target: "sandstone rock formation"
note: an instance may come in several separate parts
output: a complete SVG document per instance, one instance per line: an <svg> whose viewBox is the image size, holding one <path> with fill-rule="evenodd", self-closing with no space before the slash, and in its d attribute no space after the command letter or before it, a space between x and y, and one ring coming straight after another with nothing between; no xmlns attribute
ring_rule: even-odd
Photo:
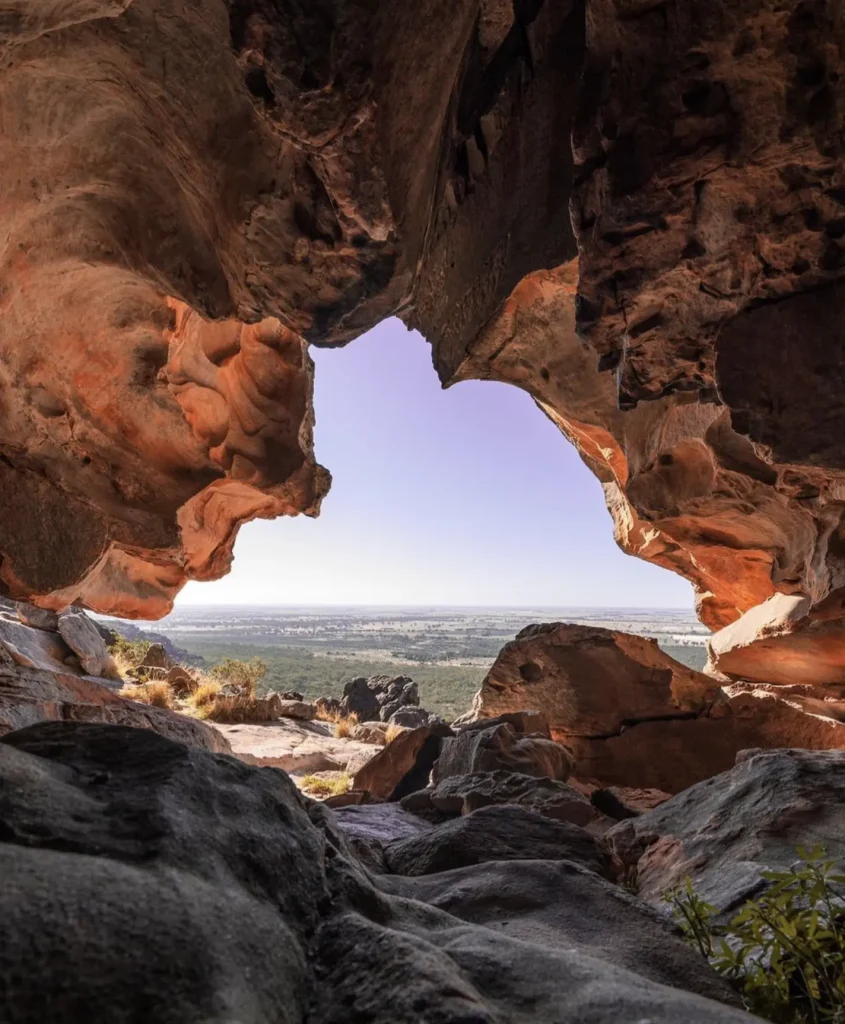
<svg viewBox="0 0 845 1024"><path fill-rule="evenodd" d="M841 862L845 857L845 751L772 750L751 752L732 769L688 789L654 809L614 827L608 836L645 897L658 901L688 875L704 899L725 911L735 908L766 886L761 873L771 868L787 868L798 860L798 849L821 845L830 857Z"/></svg>
<svg viewBox="0 0 845 1024"><path fill-rule="evenodd" d="M651 4L630 0L571 2L460 0L445 18L439 1L338 4L335 0L283 11L251 0L14 1L2 26L5 181L0 459L0 579L6 593L60 609L73 601L127 615L161 615L185 579L210 579L226 571L238 526L252 517L317 512L329 481L312 454L311 367L304 343L339 345L395 311L432 341L435 367L445 385L471 377L505 381L525 389L577 447L602 484L622 548L687 576L697 590L702 621L719 630L777 594L806 599L805 613L787 626L780 647L822 620L825 647L835 648L843 612L839 381L844 183L838 115L845 98L839 8L823 0Z"/></svg>
<svg viewBox="0 0 845 1024"><path fill-rule="evenodd" d="M99 1024L116 1019L225 1021L248 1006L254 1021L368 1021L505 1020L615 1021L627 1016L662 1024L681 1019L697 1024L748 1020L730 990L641 902L560 858L565 848L602 873L611 865L607 853L583 831L521 811L527 827L541 831L552 860L488 864L493 849L515 852L520 839L495 807L458 820L457 844L468 867L444 874L377 885L338 827L340 816L368 810L357 806L334 815L302 798L286 776L167 741L151 732L51 722L0 740L0 816L4 824L0 851L4 883L0 900L0 990L4 1020L12 1024L80 1018ZM391 844L393 855L420 866L449 841L443 827ZM485 923L483 903L511 885L520 896L507 913L518 934ZM582 939L564 905L593 908ZM457 886L466 894L453 913L439 906ZM560 889L544 914L538 905L558 884ZM649 942L638 953L630 937L637 931ZM31 956L35 947L50 965L48 973Z"/></svg>
<svg viewBox="0 0 845 1024"><path fill-rule="evenodd" d="M354 773L353 789L365 791L382 800L397 800L426 786L433 767L439 756L444 738L449 736L451 731L447 726L435 724L410 730L403 730L373 756L368 758L365 764Z"/></svg>
<svg viewBox="0 0 845 1024"><path fill-rule="evenodd" d="M529 627L503 648L473 701L474 730L493 724L486 719L522 708L543 707L553 737L566 746L574 762L573 775L597 784L653 789L674 793L728 769L741 749L800 746L820 750L845 747L845 706L838 688L752 684L719 685L714 679L685 667L662 652L653 640L599 628L556 623Z"/></svg>

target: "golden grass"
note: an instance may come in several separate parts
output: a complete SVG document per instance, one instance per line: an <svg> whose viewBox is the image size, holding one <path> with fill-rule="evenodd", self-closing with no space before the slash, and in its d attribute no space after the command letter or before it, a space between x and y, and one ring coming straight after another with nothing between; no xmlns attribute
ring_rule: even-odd
<svg viewBox="0 0 845 1024"><path fill-rule="evenodd" d="M349 792L351 785L350 776L345 774L340 776L327 778L314 775L307 775L302 780L302 787L310 796L323 797L341 795Z"/></svg>
<svg viewBox="0 0 845 1024"><path fill-rule="evenodd" d="M165 682L156 682L145 684L125 684L120 691L120 695L126 698L160 708L173 709L174 695L169 685Z"/></svg>
<svg viewBox="0 0 845 1024"><path fill-rule="evenodd" d="M335 721L334 735L338 738L344 738L349 736L352 729L359 721L358 715L354 712L345 717L337 717Z"/></svg>
<svg viewBox="0 0 845 1024"><path fill-rule="evenodd" d="M384 742L385 746L391 743L395 739L407 730L406 728L395 724L391 724L386 731L384 737Z"/></svg>

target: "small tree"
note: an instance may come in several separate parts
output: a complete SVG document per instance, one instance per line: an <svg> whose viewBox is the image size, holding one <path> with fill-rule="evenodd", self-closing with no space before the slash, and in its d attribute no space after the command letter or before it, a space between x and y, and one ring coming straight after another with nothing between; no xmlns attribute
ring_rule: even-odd
<svg viewBox="0 0 845 1024"><path fill-rule="evenodd" d="M220 661L211 671L212 676L224 683L230 683L239 687L249 698L254 699L258 682L263 678L267 670L266 664L259 657L254 657L248 661L226 658Z"/></svg>

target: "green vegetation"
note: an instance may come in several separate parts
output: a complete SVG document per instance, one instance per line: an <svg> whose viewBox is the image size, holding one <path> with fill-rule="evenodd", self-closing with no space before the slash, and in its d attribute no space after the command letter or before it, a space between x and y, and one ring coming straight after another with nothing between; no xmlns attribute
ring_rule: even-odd
<svg viewBox="0 0 845 1024"><path fill-rule="evenodd" d="M217 666L232 660L233 652L243 652L244 657L261 660L267 671L261 678L259 689L264 692L299 691L306 699L313 700L320 696L341 696L344 682L359 676L407 674L418 683L422 705L450 720L467 711L487 671L483 666L450 666L393 661L380 661L349 656L331 657L316 655L305 648L243 644L228 640L224 643L180 639L180 643L215 666L211 673L218 677Z"/></svg>
<svg viewBox="0 0 845 1024"><path fill-rule="evenodd" d="M131 640L117 633L117 641L109 648L119 673L124 678L138 666L144 659L151 645L151 641L139 639Z"/></svg>
<svg viewBox="0 0 845 1024"><path fill-rule="evenodd" d="M343 774L333 777L327 777L316 775L306 775L302 780L302 789L310 796L324 798L348 793L351 787L351 780L348 774Z"/></svg>
<svg viewBox="0 0 845 1024"><path fill-rule="evenodd" d="M257 656L247 660L242 660L226 657L216 663L210 672L212 676L224 683L229 683L239 687L248 695L254 699L257 690L257 686L267 673L267 665Z"/></svg>
<svg viewBox="0 0 845 1024"><path fill-rule="evenodd" d="M765 871L762 876L772 884L760 898L748 902L726 927L715 923L717 909L699 898L688 879L684 887L669 896L676 918L687 939L709 960L715 969L733 982L741 992L748 1010L779 1024L843 1024L845 1020L845 888L845 875L835 872L835 862L825 859L825 852L819 847L810 852L799 850L801 863L785 871Z"/></svg>

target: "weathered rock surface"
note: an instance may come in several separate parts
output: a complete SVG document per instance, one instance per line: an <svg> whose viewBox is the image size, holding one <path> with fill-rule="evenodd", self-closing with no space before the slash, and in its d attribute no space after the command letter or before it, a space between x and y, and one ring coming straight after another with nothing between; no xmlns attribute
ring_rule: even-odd
<svg viewBox="0 0 845 1024"><path fill-rule="evenodd" d="M330 725L321 722L299 721L288 717L262 724L217 724L214 729L225 737L235 755L245 762L258 766L279 768L292 773L345 770L352 757L371 758L377 751L373 746L348 739L337 739Z"/></svg>
<svg viewBox="0 0 845 1024"><path fill-rule="evenodd" d="M58 617L57 625L58 632L78 658L85 674L100 677L120 678L100 633L92 621L83 612L76 610L63 611Z"/></svg>
<svg viewBox="0 0 845 1024"><path fill-rule="evenodd" d="M723 981L715 977L694 949L680 945L661 915L623 889L569 861L525 860L517 862L501 861L484 864L482 872L469 866L416 877L381 875L375 880L379 890L428 903L469 923L483 925L497 933L552 949L564 947L577 948L613 966L634 970L653 981L682 987L727 1002L734 996Z"/></svg>
<svg viewBox="0 0 845 1024"><path fill-rule="evenodd" d="M609 849L602 841L576 825L550 819L525 808L516 806L488 806L461 817L445 822L415 836L394 840L385 847L386 860L391 873L414 876L430 874L470 865L509 860L564 860L579 864L607 878L614 878L616 867Z"/></svg>
<svg viewBox="0 0 845 1024"><path fill-rule="evenodd" d="M769 868L784 868L798 861L798 848L824 847L832 858L845 862L845 751L770 750L752 752L731 770L692 787L650 811L614 827L606 836L631 872L642 895L657 901L688 875L703 898L727 912L767 886L760 873Z"/></svg>
<svg viewBox="0 0 845 1024"><path fill-rule="evenodd" d="M277 695L278 699L275 702L274 706L279 716L285 718L291 718L304 721L310 721L315 719L317 711L316 707L313 703L302 700L283 699L282 697Z"/></svg>
<svg viewBox="0 0 845 1024"><path fill-rule="evenodd" d="M468 730L453 738L444 738L439 757L433 769L433 781L438 782L449 777L501 770L564 781L570 776L572 764L569 754L560 744L540 736L520 736L511 724L503 723L486 729Z"/></svg>
<svg viewBox="0 0 845 1024"><path fill-rule="evenodd" d="M440 754L444 738L450 735L451 730L446 725L434 725L403 731L367 760L366 764L355 772L353 780L353 789L366 791L382 800L395 801L426 786L433 767Z"/></svg>
<svg viewBox="0 0 845 1024"><path fill-rule="evenodd" d="M472 709L480 719L533 707L542 707L553 737L566 740L574 736L607 736L619 733L624 726L650 720L697 715L714 699L718 688L713 680L678 663L660 650L655 640L590 626L553 623L527 627L503 648L475 698Z"/></svg>
<svg viewBox="0 0 845 1024"><path fill-rule="evenodd" d="M444 720L437 714L418 707L401 707L390 715L388 724L403 728L414 729L438 723L446 724Z"/></svg>
<svg viewBox="0 0 845 1024"><path fill-rule="evenodd" d="M220 732L200 721L162 709L124 699L108 681L76 676L68 672L63 674L0 665L0 735L47 721L71 721L123 725L152 730L168 738L196 748L223 753L231 752L231 746Z"/></svg>
<svg viewBox="0 0 845 1024"><path fill-rule="evenodd" d="M337 815L304 800L283 773L256 769L226 758L174 744L149 732L51 722L0 740L0 816L4 824L0 850L4 882L0 904L0 1010L9 1024L77 1019L103 1024L116 1018L223 1022L247 1008L256 1022L312 1020L320 1024L360 1018L377 1023L468 1019L490 1022L537 1019L610 1024L628 1015L662 1024L683 1019L695 1024L749 1020L729 1006L732 996L636 899L612 896L600 880L565 863L485 864L429 877L417 899L410 887L424 879L396 879L397 893L376 888L338 827L341 818L368 808L348 808ZM516 906L507 910L517 936L483 918L491 890L485 878L516 890L527 911L520 925ZM579 900L596 908L581 940L569 919ZM458 884L465 894L454 915L438 906ZM638 960L629 936L638 928L650 939ZM557 902L544 915L537 904L557 886Z"/></svg>
<svg viewBox="0 0 845 1024"><path fill-rule="evenodd" d="M573 774L598 785L654 789L675 793L732 767L738 750L754 747L770 748L796 746L818 749L845 748L845 704L820 688L783 688L750 684L719 685L715 680L677 663L646 638L590 627L551 624L529 627L503 648L474 700L475 730L483 726L487 717L523 706L543 706L555 738L565 744L574 762Z"/></svg>
<svg viewBox="0 0 845 1024"><path fill-rule="evenodd" d="M454 775L441 780L431 787L403 798L400 803L403 808L414 813L438 812L448 815L467 815L480 808L493 805L519 805L548 818L586 826L602 817L587 798L565 783L546 777L539 778L510 771L493 770L464 775Z"/></svg>
<svg viewBox="0 0 845 1024"><path fill-rule="evenodd" d="M351 738L366 743L381 745L385 745L386 734L388 727L388 723L384 722L363 722L352 727L349 733Z"/></svg>
<svg viewBox="0 0 845 1024"><path fill-rule="evenodd" d="M359 722L378 721L388 722L400 708L411 707L416 708L419 704L418 686L407 676L390 677L382 675L365 678L361 677L350 680L345 684L341 701L340 713L345 716L356 715Z"/></svg>
<svg viewBox="0 0 845 1024"><path fill-rule="evenodd" d="M671 794L655 789L641 789L620 786L594 790L590 795L590 802L602 813L615 820L623 820L637 816L658 806L670 799Z"/></svg>

